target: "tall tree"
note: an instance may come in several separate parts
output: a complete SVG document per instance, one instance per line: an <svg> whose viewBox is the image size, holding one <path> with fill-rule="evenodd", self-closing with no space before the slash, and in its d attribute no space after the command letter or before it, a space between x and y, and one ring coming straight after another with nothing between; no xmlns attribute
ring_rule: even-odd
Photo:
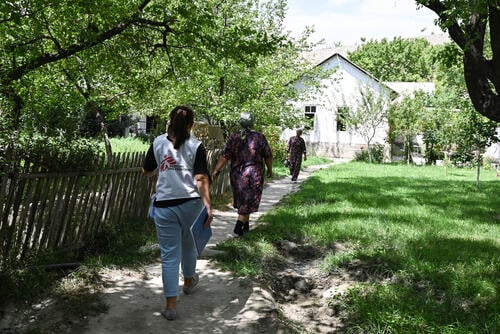
<svg viewBox="0 0 500 334"><path fill-rule="evenodd" d="M499 141L499 139L496 135L496 123L473 111L473 109L469 101L464 101L464 105L461 109L457 122L456 128L458 133L455 141L459 150L457 153L473 154L477 164L476 183L476 187L479 187L480 169L482 161L482 157L487 147Z"/></svg>
<svg viewBox="0 0 500 334"><path fill-rule="evenodd" d="M453 162L462 164L472 162L475 158L477 165L477 178L476 182L478 186L482 153L484 153L486 147L498 141L496 134L497 123L476 112L468 96L464 76L460 50L456 44L450 43L437 47L435 55L437 89L432 98L428 100L431 108L426 111L422 118L424 129L424 140L427 144L431 142L441 151L453 154Z"/></svg>
<svg viewBox="0 0 500 334"><path fill-rule="evenodd" d="M442 28L447 30L451 38L463 52L463 63L465 80L470 98L476 111L494 121L500 122L500 38L500 0L476 0L472 1L450 0L416 0L417 4L429 8L438 15L438 23ZM486 53L491 49L491 57Z"/></svg>
<svg viewBox="0 0 500 334"><path fill-rule="evenodd" d="M385 81L404 81L408 82L417 81L432 81L432 65L429 61L428 55L432 47L429 42L424 39L419 38L414 40L404 39L398 36L392 40L383 39L379 41L377 40L371 40L362 44L354 51L348 53L348 58L353 62L380 80Z"/></svg>
<svg viewBox="0 0 500 334"><path fill-rule="evenodd" d="M370 164L373 160L372 158L371 145L373 138L377 135L377 130L381 128L381 125L387 122L389 99L383 92L377 91L366 85L358 85L357 107L349 110L343 114L343 118L347 123L349 128L353 130L360 135L364 139L367 146L367 150Z"/></svg>
<svg viewBox="0 0 500 334"><path fill-rule="evenodd" d="M405 158L408 164L412 162L413 140L415 136L421 132L421 120L424 109L424 93L420 91L417 91L414 96L406 96L402 98L402 100L392 105L390 115L390 126L393 136L400 136L403 140Z"/></svg>
<svg viewBox="0 0 500 334"><path fill-rule="evenodd" d="M244 25L248 25L253 29L258 26L270 36L280 36L282 28L281 21L284 15L284 1L267 2L268 7L251 9L247 8L231 8L227 6L228 2L217 9L213 36L220 36L215 45L210 51L211 57L195 57L191 51L176 51L185 58L196 62L196 66L177 67L171 78L176 81L167 80L160 84L160 89L155 89L155 94L160 97L158 103L172 104L173 100L181 100L192 104L201 115L211 123L221 124L229 133L237 123L240 111L251 111L257 119L257 124L289 125L292 123L286 115L290 114L291 106L287 104L287 100L294 99L297 92L291 84L299 75L308 72L307 64L299 54L301 50L310 48L304 37L297 40L287 39L274 44L273 51L264 53L252 45L244 52L234 52L238 45L248 44L247 39L242 40L240 31L246 29ZM159 99L152 95L152 99Z"/></svg>
<svg viewBox="0 0 500 334"><path fill-rule="evenodd" d="M86 111L96 114L105 107L123 112L156 112L172 101L171 93L180 92L169 88L178 86L179 82L190 81L192 91L197 79L211 73L210 87L217 87L217 93L228 91L229 80L221 64L229 63L246 73L258 63L259 57L269 55L285 40L280 28L280 19L284 14L284 0L269 0L262 3L249 0L232 0L223 2L212 0L183 1L179 0L135 0L127 1L111 0L99 1L95 0L62 2L50 0L0 2L0 82L1 134L14 134L26 125L25 121L31 119L30 123L36 126L38 118L32 118L32 114L43 117L47 110L58 115L72 114L74 119ZM196 96L176 95L176 103L199 101ZM45 117L48 127L56 118Z"/></svg>

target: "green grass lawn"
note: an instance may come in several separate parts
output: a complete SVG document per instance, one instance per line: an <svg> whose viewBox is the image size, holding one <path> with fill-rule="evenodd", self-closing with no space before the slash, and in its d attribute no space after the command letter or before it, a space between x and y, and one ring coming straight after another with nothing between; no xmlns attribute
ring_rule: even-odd
<svg viewBox="0 0 500 334"><path fill-rule="evenodd" d="M347 327L351 333L500 333L500 178L491 170L483 170L478 190L475 186L475 170L463 169L450 169L447 176L443 167L347 163L317 172L302 184L300 191L284 199L278 207L263 216L258 227L244 238L228 241L218 247L227 251L219 259L223 265L240 275L259 275L269 269L271 263L282 261L274 245L279 240L286 239L315 245L323 259L323 270L331 273L356 263L362 263L362 269L371 279L359 283L335 301L343 306ZM339 243L345 246L344 252L335 251Z"/></svg>
<svg viewBox="0 0 500 334"><path fill-rule="evenodd" d="M150 144L143 141L137 138L129 137L121 137L119 138L110 138L111 147L114 153L125 152L145 152L149 149ZM101 143L102 148L104 151L104 143Z"/></svg>
<svg viewBox="0 0 500 334"><path fill-rule="evenodd" d="M282 162L275 159L274 161L273 159L273 177L274 179L279 178L290 176L289 168L284 166ZM308 159L307 160L302 162L302 169L315 165L320 165L327 164L332 162L332 160L328 158L312 156L313 157L308 157Z"/></svg>

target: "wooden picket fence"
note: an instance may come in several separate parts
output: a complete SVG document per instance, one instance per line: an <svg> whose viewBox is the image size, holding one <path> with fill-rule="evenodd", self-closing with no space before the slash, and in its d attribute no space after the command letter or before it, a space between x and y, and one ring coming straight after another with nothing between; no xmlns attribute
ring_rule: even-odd
<svg viewBox="0 0 500 334"><path fill-rule="evenodd" d="M14 267L28 256L43 252L65 251L79 248L91 241L98 231L107 225L119 228L123 224L147 219L150 197L154 189L155 178L146 178L140 173L145 153L124 153L114 155L109 163L104 164L105 168L89 171L81 171L54 173L44 173L37 167L25 161L21 172L9 177L5 176L0 179L0 271ZM216 197L229 190L229 180L226 172L211 185L211 196ZM213 170L220 150L208 151L209 170Z"/></svg>

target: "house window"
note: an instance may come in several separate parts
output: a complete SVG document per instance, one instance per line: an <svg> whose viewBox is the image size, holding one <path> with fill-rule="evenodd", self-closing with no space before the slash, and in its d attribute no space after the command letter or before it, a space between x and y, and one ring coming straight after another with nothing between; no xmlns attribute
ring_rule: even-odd
<svg viewBox="0 0 500 334"><path fill-rule="evenodd" d="M347 106L341 106L337 108L337 116L336 114L337 120L337 131L345 131L347 130L347 126L346 117L348 115L349 109Z"/></svg>
<svg viewBox="0 0 500 334"><path fill-rule="evenodd" d="M315 112L316 114L316 106L305 106L305 117L309 119L314 118Z"/></svg>

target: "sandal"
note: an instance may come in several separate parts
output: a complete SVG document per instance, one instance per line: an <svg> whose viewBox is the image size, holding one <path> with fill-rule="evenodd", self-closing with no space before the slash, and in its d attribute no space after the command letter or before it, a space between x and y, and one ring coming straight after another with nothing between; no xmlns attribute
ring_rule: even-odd
<svg viewBox="0 0 500 334"><path fill-rule="evenodd" d="M198 285L199 281L199 275L196 273L195 273L192 278L193 278L193 282L191 285L187 286L186 287L184 284L183 289L184 294L192 294L194 288Z"/></svg>
<svg viewBox="0 0 500 334"><path fill-rule="evenodd" d="M168 320L175 320L177 317L177 313L175 309L163 309L160 314Z"/></svg>

